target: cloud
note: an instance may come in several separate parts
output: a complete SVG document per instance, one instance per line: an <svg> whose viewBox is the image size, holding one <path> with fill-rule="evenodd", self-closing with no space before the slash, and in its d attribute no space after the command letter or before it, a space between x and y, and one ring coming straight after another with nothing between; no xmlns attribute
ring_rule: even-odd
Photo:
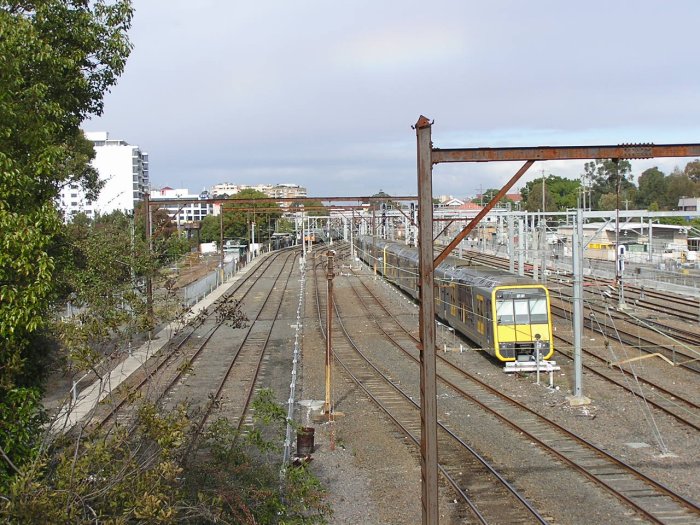
<svg viewBox="0 0 700 525"><path fill-rule="evenodd" d="M249 2L135 0L136 13L132 35L135 47L122 79L107 97L104 116L86 123L87 130L106 130L149 151L154 184L189 185L194 189L220 182L295 182L306 185L311 195L387 192L415 194L415 133L411 128L421 113L435 120L432 140L440 147L571 145L653 141L659 143L697 142L700 135L700 72L695 34L700 5L693 0L635 2L635 7L596 0L581 4L553 1L524 2L503 0L485 3L453 1L323 2L316 0ZM464 196L504 183L518 167L495 165L437 167L434 191ZM578 176L582 163L551 166L554 174Z"/></svg>

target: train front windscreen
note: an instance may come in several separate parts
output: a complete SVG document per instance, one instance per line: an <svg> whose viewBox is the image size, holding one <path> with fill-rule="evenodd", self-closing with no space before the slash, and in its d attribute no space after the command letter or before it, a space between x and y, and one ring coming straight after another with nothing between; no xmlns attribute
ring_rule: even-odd
<svg viewBox="0 0 700 525"><path fill-rule="evenodd" d="M521 289L519 290L501 290L496 293L496 315L498 324L507 325L536 324L548 323L547 306L547 299L544 290L540 289Z"/></svg>
<svg viewBox="0 0 700 525"><path fill-rule="evenodd" d="M548 315L548 308L546 291L541 287L535 288L509 288L496 290L495 297L495 308L496 320L495 337L497 356L503 360L518 360L522 357L528 359L538 348L543 358L547 359L553 353Z"/></svg>

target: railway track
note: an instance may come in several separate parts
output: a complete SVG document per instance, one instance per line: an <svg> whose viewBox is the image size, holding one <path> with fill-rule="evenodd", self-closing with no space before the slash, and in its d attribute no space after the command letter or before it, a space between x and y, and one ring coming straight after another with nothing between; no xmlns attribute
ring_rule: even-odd
<svg viewBox="0 0 700 525"><path fill-rule="evenodd" d="M438 378L443 384L481 407L515 430L527 436L559 461L576 470L653 523L697 523L700 518L700 507L599 448L492 388L475 375L465 371L438 355ZM382 303L361 280L365 290L357 295L365 299L368 315L405 356L418 363L417 340ZM394 339L396 333L401 334Z"/></svg>
<svg viewBox="0 0 700 525"><path fill-rule="evenodd" d="M438 439L442 457L438 469L464 506L463 512L469 514L469 518L479 523L547 523L546 519L486 460L444 424L439 424ZM416 447L420 448L420 408L417 402L387 375L374 366L345 328L336 302L335 319L341 331L333 331L333 351L335 360L347 374ZM316 303L320 326L325 338L325 313L327 304L318 284L318 270L315 274Z"/></svg>
<svg viewBox="0 0 700 525"><path fill-rule="evenodd" d="M255 321L263 314L271 327L274 321L269 321L271 309L278 308L282 299L277 299L284 287L269 290L260 309L249 312L247 333L240 347L227 353L221 349L226 345L210 345L211 339L215 338L226 321L217 311L245 301L253 305L260 304L260 299L266 292L258 289L271 274L276 280L284 269L291 275L298 253L286 250L278 252L267 257L255 266L250 274L233 285L232 289L214 305L212 311L204 312L196 322L183 330L181 334L109 396L98 407L92 420L92 427L105 427L111 424L132 425L135 413L134 399L144 399L172 409L180 403L194 404L200 418L197 428L201 432L213 408L227 406L226 415L233 418L240 427L256 381L250 380L243 403L229 402L226 386L237 359L248 353L244 340L250 339L248 346L260 349L261 345L251 343L260 341L260 327L255 327ZM225 372L216 382L208 374L212 368L219 371L223 368ZM257 369L251 369L249 365L243 376L257 377L259 365ZM236 405L242 407L237 410L228 410ZM229 361L229 366L222 367L221 363ZM274 291L276 295L275 300L269 300ZM192 383L202 378L201 384ZM233 417L235 412L239 413L239 417Z"/></svg>
<svg viewBox="0 0 700 525"><path fill-rule="evenodd" d="M700 319L700 303L697 299L640 286L625 282L624 287L626 301L630 304L653 313L672 317L687 323L698 323ZM584 280L586 290L595 295L600 295L606 292L617 294L616 284L608 279L603 279L585 275ZM509 268L509 260L499 256L472 251L463 254L464 258L503 269ZM546 279L550 282L556 282L561 285L571 287L573 283L573 274L569 272L550 273ZM525 275L533 276L532 264L525 264Z"/></svg>
<svg viewBox="0 0 700 525"><path fill-rule="evenodd" d="M607 351L605 356L589 345L581 350L589 359L583 364L584 369L638 397L643 402L653 406L695 430L700 426L700 408L692 392L682 386L693 379L689 377L674 388L668 387L658 379L652 379L650 370L641 371L630 365L617 365L613 368L609 367L610 363L619 360L611 357L611 352L617 352L621 356L625 355L624 346L636 349L648 355L660 354L680 369L694 375L700 371L697 351L679 341L677 345L669 345L668 325L663 325L665 332L660 334L649 328L646 320L632 319L628 314L617 312L603 306L598 306L592 301L586 301L583 327L603 336L606 343L601 350ZM559 287L556 294L550 290L552 313L570 325L572 316L571 292L565 292ZM558 354L569 361L573 360L573 336L566 337L561 329L554 337L562 344L554 345ZM695 331L687 331L686 335L696 337L687 339L687 343L697 345L699 340ZM489 260L497 262L500 267L506 267L507 263L500 258L489 255ZM566 281L567 286L571 286L570 281ZM590 358L596 363L591 365ZM662 375L661 379L668 383ZM655 295L669 295L659 293Z"/></svg>
<svg viewBox="0 0 700 525"><path fill-rule="evenodd" d="M281 307L286 286L293 273L298 253L289 252L272 262L267 273L256 279L255 285L250 288L251 296L246 309L248 324L235 339L224 333L207 354L200 354L199 362L190 363L192 367L191 372L181 377L179 381L161 401L164 408L175 407L182 403L193 404L198 403L203 409L197 423L194 435L199 436L206 430L211 417L227 418L233 427L239 429L253 424L248 409L255 391L274 324Z"/></svg>
<svg viewBox="0 0 700 525"><path fill-rule="evenodd" d="M695 400L684 393L667 389L637 373L630 372L621 367L609 367L609 360L585 349L581 349L587 358L584 366L585 370L608 382L613 384L634 395L641 398L643 402L647 403L673 417L681 423L695 430L700 430L700 406ZM554 339L565 344L569 349L573 349L573 337L563 337L560 331ZM573 352L565 352L559 344L557 348L558 354L569 361L573 361Z"/></svg>
<svg viewBox="0 0 700 525"><path fill-rule="evenodd" d="M648 354L661 354L673 364L694 374L700 373L700 335L690 331L682 331L675 329L675 335L670 334L671 328L664 324L655 322L653 326L645 320L624 312L614 310L605 305L598 304L587 300L584 309L584 327L603 335L608 339L615 340ZM550 293L552 312L563 320L571 321L573 313L572 296L568 291L559 290L559 296Z"/></svg>

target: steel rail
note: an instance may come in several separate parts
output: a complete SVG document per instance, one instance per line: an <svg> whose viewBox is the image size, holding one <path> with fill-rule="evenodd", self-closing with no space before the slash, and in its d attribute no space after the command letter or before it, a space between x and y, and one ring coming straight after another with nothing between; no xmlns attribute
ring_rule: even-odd
<svg viewBox="0 0 700 525"><path fill-rule="evenodd" d="M679 412L665 403L669 403L671 406L683 404L687 413L688 409L696 411L700 410L700 405L665 388L636 374L637 380L648 388L644 395L644 400L651 405L682 423L696 430L700 430L700 415L694 414L696 422L690 420L686 415ZM599 361L605 367L600 369L589 364L583 366L587 371L623 389L636 397L640 397L640 393L636 391L612 375L613 371L609 368L607 360L585 349L581 349L586 355ZM554 346L559 355L573 362L573 356L565 352L560 347ZM558 334L554 337L572 347L573 341ZM659 395L659 392L675 400L669 401ZM655 399L656 395L665 401ZM623 373L629 373L619 367Z"/></svg>
<svg viewBox="0 0 700 525"><path fill-rule="evenodd" d="M475 450L462 440L453 432L439 422L437 427L454 441L463 451L471 456L498 481L499 486L503 487L527 509L527 515L534 518L541 524L548 523L527 500L523 498L513 486L489 464L487 460L478 454ZM412 406L414 410L420 410L420 405L379 370L356 344L346 329L342 320L342 316L337 305L335 300L336 318L344 334L344 338L361 358L363 363L367 366L397 393L399 397ZM363 381L358 378L356 373L351 372L348 364L334 352L334 359L347 371L350 376L377 405L402 431L416 446L420 446L419 440L392 412L383 402L366 387ZM437 467L457 493L474 513L481 523L488 523L479 509L477 504L466 494L455 477L449 473L448 468L441 462ZM316 281L316 300L320 326L323 332L323 317L321 313L321 300Z"/></svg>
<svg viewBox="0 0 700 525"><path fill-rule="evenodd" d="M696 516L700 516L700 508L696 503L691 501L662 484L562 426L539 414L525 405L509 397L486 383L474 375L464 370L438 354L438 360L461 376L468 379L491 394L542 422L551 426L585 448L610 462L665 496ZM646 509L633 497L623 493L608 482L577 463L563 453L544 442L541 438L514 422L512 417L508 417L502 414L497 410L468 393L451 381L438 374L438 378L450 387L468 397L508 425L539 443L548 451L583 474L590 479L604 487L612 493L655 523L665 523L660 517L655 515L650 509ZM402 327L406 334L417 343L418 339L406 329L381 302L374 294L374 299L381 305L388 317L394 320L398 326ZM419 362L417 357L411 352L399 345L403 352L415 362Z"/></svg>
<svg viewBox="0 0 700 525"><path fill-rule="evenodd" d="M242 404L237 407L240 415L237 419L236 428L240 430L257 384L265 351L274 327L274 321L282 305L284 297L284 290L293 272L298 252L288 254L275 278L275 283L277 282L287 266L291 257L291 265L285 281L285 286L280 289L275 289L274 283L254 319L250 321L249 327L238 349L233 356L228 365L226 371L221 379L214 395L210 397L203 415L198 422L186 454L187 457L198 438L204 430L207 421L215 406L218 406L221 401L224 389L236 365L245 351L247 345L252 346L254 352L259 350L252 372L247 371L248 375L252 376ZM266 333L262 346L257 342L249 343L253 327L259 319L272 297L279 290L279 300L274 307L274 319Z"/></svg>
<svg viewBox="0 0 700 525"><path fill-rule="evenodd" d="M130 386L135 391L141 390L148 384L161 372L170 366L177 366L175 376L170 378L165 386L156 396L154 402L158 403L182 376L185 371L184 363L192 364L202 352L215 332L221 327L223 321L216 323L204 336L198 343L194 352L187 355L177 355L178 351L193 338L196 331L196 327L174 346L168 345L157 354L151 358L156 360L151 371L144 374L135 384ZM213 315L217 309L216 304L221 304L229 299L240 290L244 290L240 300L246 297L252 289L255 282L259 280L275 259L282 252L278 252L274 257L269 257L254 269L253 273L235 284L235 288L227 291L225 295L215 303L215 309L211 312L207 312L207 317ZM92 420L92 426L96 428L103 428L109 420L117 416L118 412L131 401L131 396L127 391L121 392L115 403L102 404L109 407L106 415L97 417L97 421ZM107 399L114 400L113 391Z"/></svg>

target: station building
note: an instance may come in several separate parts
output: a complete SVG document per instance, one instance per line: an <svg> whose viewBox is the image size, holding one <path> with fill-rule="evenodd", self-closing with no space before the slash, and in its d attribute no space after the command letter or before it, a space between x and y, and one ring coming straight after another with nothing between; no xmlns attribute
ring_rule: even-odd
<svg viewBox="0 0 700 525"><path fill-rule="evenodd" d="M613 222L592 222L583 225L584 234L587 244L583 255L587 258L614 261L616 257L616 235L619 240L619 244L625 246L627 259L631 261L661 261L665 259L683 259L682 254L689 252L688 241L688 228L683 226L665 224L638 222L630 222L620 223L619 227ZM560 225L557 231L558 237L566 239L572 239L574 226L570 225Z"/></svg>

